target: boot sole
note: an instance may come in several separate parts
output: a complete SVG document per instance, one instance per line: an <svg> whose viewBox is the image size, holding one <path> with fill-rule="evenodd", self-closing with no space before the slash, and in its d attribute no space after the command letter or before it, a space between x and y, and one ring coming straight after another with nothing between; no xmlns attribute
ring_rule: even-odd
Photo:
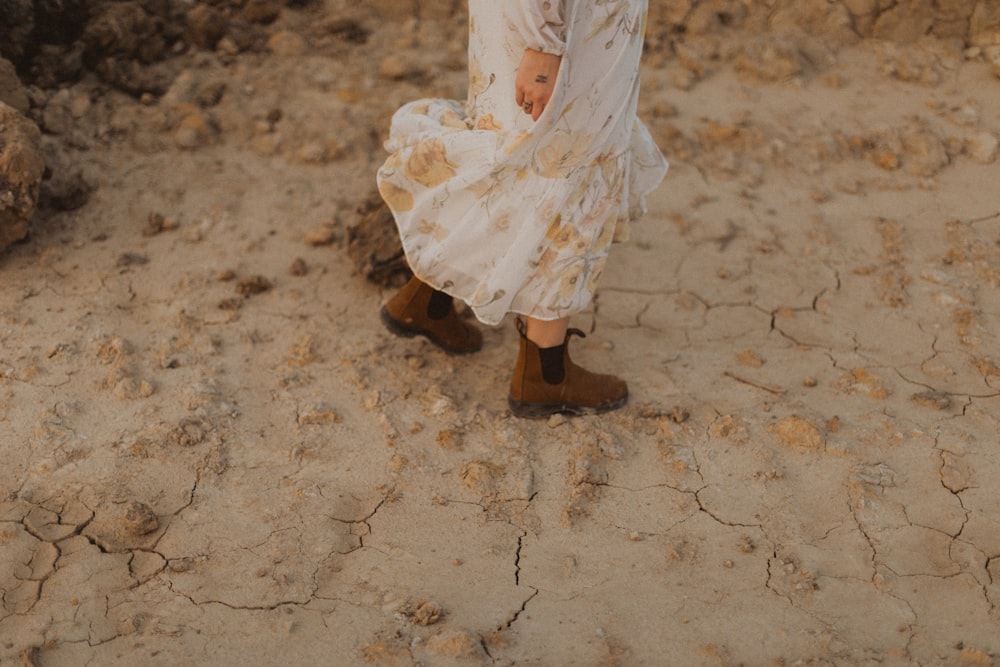
<svg viewBox="0 0 1000 667"><path fill-rule="evenodd" d="M433 344L439 348L450 354L460 355L473 353L481 349L481 344L474 348L457 348L447 345L438 339L433 333L428 330L414 327L410 327L400 322L391 316L384 306L380 311L380 316L383 323L389 331L398 336L408 338L419 336L423 336Z"/></svg>
<svg viewBox="0 0 1000 667"><path fill-rule="evenodd" d="M586 406L564 403L538 403L519 401L508 397L508 404L510 409L515 416L520 418L537 419L549 417L555 414L568 414L574 416L580 416L600 414L612 411L620 408L626 404L628 399L627 392L623 397L611 403L598 406Z"/></svg>

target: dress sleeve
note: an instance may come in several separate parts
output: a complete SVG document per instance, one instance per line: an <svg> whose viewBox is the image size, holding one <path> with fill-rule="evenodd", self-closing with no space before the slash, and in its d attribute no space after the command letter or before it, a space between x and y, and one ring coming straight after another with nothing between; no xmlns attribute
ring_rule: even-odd
<svg viewBox="0 0 1000 667"><path fill-rule="evenodd" d="M543 52L562 56L565 50L565 27L562 12L563 0L494 0L503 4L503 12L507 21L508 29L516 32L525 43L526 47Z"/></svg>

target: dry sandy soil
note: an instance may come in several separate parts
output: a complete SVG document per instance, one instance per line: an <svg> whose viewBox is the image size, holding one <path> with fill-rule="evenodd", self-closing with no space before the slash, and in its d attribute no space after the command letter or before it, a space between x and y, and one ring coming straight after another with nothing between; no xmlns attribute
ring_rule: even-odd
<svg viewBox="0 0 1000 667"><path fill-rule="evenodd" d="M673 166L629 243L616 247L593 310L574 321L590 335L573 349L583 364L628 377L633 395L627 408L607 416L520 422L506 410L506 387L517 341L511 324L487 331L484 351L470 358L451 358L420 339L396 339L381 327L377 309L390 292L359 277L343 246L356 206L370 190L389 116L403 102L426 95L464 97L464 19L380 22L346 3L284 10L272 28L268 52L194 51L177 56L185 69L164 95L137 99L84 80L49 98L44 112L94 192L82 209L38 214L29 239L0 254L0 662L4 665L992 665L1000 663L1000 185L1000 82L984 51L949 40L832 42L803 36L724 31L650 50L641 111ZM354 19L369 33L364 43L339 38Z"/></svg>

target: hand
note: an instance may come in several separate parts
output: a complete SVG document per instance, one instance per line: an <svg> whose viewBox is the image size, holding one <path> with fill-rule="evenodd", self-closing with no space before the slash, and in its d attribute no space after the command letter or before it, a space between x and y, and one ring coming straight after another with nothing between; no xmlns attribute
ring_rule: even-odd
<svg viewBox="0 0 1000 667"><path fill-rule="evenodd" d="M515 84L516 90L516 100L523 112L531 115L532 119L537 121L547 105L553 92L561 61L561 56L545 53L531 49L526 49L519 65Z"/></svg>

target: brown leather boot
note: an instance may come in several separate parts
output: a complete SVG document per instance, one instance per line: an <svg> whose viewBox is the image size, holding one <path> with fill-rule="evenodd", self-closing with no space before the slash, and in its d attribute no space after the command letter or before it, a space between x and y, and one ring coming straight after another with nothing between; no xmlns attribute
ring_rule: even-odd
<svg viewBox="0 0 1000 667"><path fill-rule="evenodd" d="M624 405L628 398L627 384L616 376L592 373L572 363L568 351L568 342L572 335L585 336L581 330L569 329L563 344L552 348L540 348L526 336L524 323L518 318L517 325L520 336L520 349L512 378L508 402L511 410L517 417L534 418L546 417L556 413L567 413L576 415L601 413L616 409Z"/></svg>
<svg viewBox="0 0 1000 667"><path fill-rule="evenodd" d="M381 319L389 330L398 335L408 337L423 335L436 345L449 353L460 354L475 352L482 347L482 334L476 327L461 319L455 310L450 297L436 290L414 277L381 309Z"/></svg>

